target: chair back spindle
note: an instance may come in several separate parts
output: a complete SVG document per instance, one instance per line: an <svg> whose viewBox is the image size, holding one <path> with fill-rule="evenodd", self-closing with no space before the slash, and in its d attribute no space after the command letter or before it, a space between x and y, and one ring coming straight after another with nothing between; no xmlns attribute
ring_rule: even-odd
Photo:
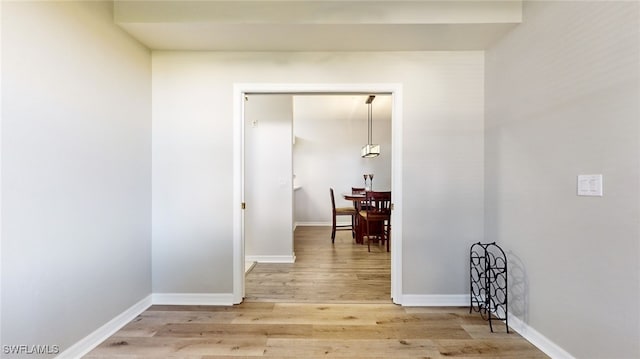
<svg viewBox="0 0 640 359"><path fill-rule="evenodd" d="M366 225L365 229L366 233L368 249L370 252L370 243L372 239L382 241L386 241L387 247L387 251L389 251L389 246L391 227L391 192L389 191L384 192L366 191L365 198L363 205L364 209L360 211L360 216L364 221ZM372 224L377 224L377 227L372 227Z"/></svg>

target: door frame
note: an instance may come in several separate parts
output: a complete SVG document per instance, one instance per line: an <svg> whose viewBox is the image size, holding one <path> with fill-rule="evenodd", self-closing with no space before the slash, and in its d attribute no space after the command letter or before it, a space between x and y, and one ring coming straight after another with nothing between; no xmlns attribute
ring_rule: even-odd
<svg viewBox="0 0 640 359"><path fill-rule="evenodd" d="M393 230L393 240L390 244L391 248L391 297L394 303L401 304L402 292L402 175L402 124L403 120L402 103L402 84L396 83L367 83L343 84L319 83L311 84L301 83L297 84L285 83L235 83L233 87L233 123L234 129L233 184L233 304L242 303L244 296L245 285L244 214L241 204L245 201L244 192L245 183L244 172L244 99L247 94L289 94L293 95L316 94L390 94L392 98L392 134L391 189L393 193L393 213L391 222Z"/></svg>

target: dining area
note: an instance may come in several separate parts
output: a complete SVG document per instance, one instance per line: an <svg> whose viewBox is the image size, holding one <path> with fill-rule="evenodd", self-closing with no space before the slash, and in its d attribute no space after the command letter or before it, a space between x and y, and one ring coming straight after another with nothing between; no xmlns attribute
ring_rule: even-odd
<svg viewBox="0 0 640 359"><path fill-rule="evenodd" d="M391 103L392 97L388 94L340 94L338 95L294 96L294 112L292 156L293 164L293 226L295 231L304 227L324 227L333 242L348 241L358 250L365 246L373 252L378 243L386 253L391 229L390 222L391 200L382 198L366 198L366 192L389 192L392 187ZM331 200L327 200L327 188L334 188ZM381 207L378 214L373 211L379 202ZM343 234L336 238L336 232Z"/></svg>
<svg viewBox="0 0 640 359"><path fill-rule="evenodd" d="M352 203L352 206L336 207L336 195L334 189L330 188L330 194L332 209L332 227L331 234L332 244L335 240L336 232L343 230L350 231L354 240L354 245L367 245L367 251L371 253L371 247L372 243L382 246L386 246L386 252L390 252L391 228L391 213L393 209L391 191L373 191L371 186L367 186L367 178L369 175L371 183L373 179L373 174L365 174L365 187L351 187L350 191L339 193L342 199Z"/></svg>

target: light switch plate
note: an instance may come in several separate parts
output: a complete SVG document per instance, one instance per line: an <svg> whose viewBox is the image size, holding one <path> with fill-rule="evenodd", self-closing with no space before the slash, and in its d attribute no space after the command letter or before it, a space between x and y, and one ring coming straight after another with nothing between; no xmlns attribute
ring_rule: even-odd
<svg viewBox="0 0 640 359"><path fill-rule="evenodd" d="M603 196L603 174L595 174L591 175L577 175L577 196Z"/></svg>

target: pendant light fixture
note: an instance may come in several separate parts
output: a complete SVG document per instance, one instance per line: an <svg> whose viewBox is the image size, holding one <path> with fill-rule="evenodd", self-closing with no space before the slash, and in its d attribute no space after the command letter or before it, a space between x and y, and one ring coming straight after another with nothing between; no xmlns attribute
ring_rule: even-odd
<svg viewBox="0 0 640 359"><path fill-rule="evenodd" d="M372 103L375 98L375 95L369 95L365 103L368 105L368 141L366 145L362 147L361 152L361 158L370 158L377 157L380 153L380 145L372 144Z"/></svg>

